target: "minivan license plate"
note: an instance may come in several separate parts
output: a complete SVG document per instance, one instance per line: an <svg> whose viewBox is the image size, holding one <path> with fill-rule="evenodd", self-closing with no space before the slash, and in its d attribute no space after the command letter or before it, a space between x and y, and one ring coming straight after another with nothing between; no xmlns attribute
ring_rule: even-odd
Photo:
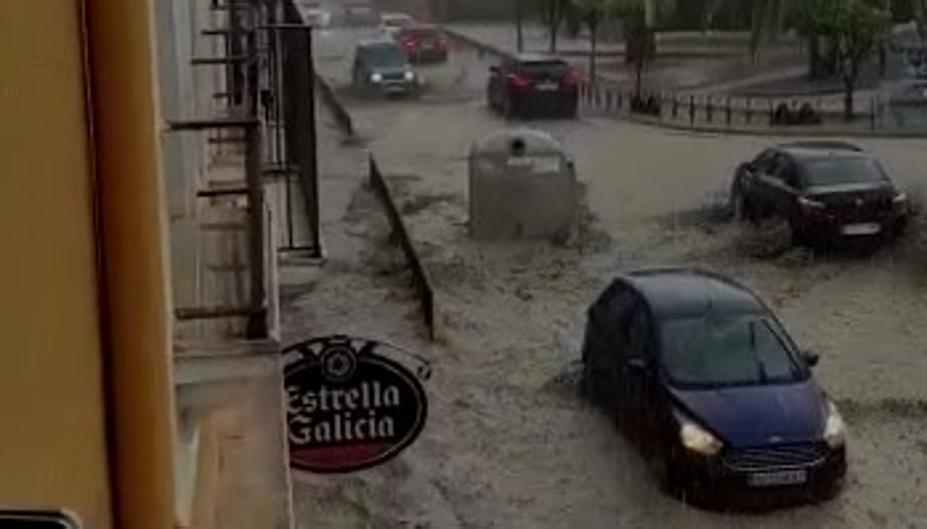
<svg viewBox="0 0 927 529"><path fill-rule="evenodd" d="M749 474L748 478L748 484L753 487L763 487L804 484L807 480L807 472L804 470L791 470L785 471Z"/></svg>
<svg viewBox="0 0 927 529"><path fill-rule="evenodd" d="M558 87L557 83L551 82L547 82L545 83L541 83L537 86L538 90L543 91L557 91L559 87Z"/></svg>
<svg viewBox="0 0 927 529"><path fill-rule="evenodd" d="M868 235L875 235L881 232L881 226L877 223L863 223L861 224L852 224L843 226L842 231L843 235L851 236Z"/></svg>

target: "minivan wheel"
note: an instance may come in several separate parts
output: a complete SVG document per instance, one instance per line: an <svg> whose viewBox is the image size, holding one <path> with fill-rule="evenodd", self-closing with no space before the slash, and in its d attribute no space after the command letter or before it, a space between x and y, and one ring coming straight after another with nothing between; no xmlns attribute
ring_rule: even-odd
<svg viewBox="0 0 927 529"><path fill-rule="evenodd" d="M736 187L731 191L730 206L731 213L734 221L739 222L755 221L756 216L751 204L748 201L745 195Z"/></svg>
<svg viewBox="0 0 927 529"><path fill-rule="evenodd" d="M673 448L666 445L668 443L663 443L653 458L653 463L660 488L665 493L673 497L680 498L685 498L691 495L684 474L675 459Z"/></svg>
<svg viewBox="0 0 927 529"><path fill-rule="evenodd" d="M601 402L601 396L599 392L597 376L591 362L587 360L583 360L583 371L579 386L581 397L596 405Z"/></svg>
<svg viewBox="0 0 927 529"><path fill-rule="evenodd" d="M837 497L843 489L844 481L843 477L835 480L819 483L814 486L812 490L813 497L812 501L828 501Z"/></svg>

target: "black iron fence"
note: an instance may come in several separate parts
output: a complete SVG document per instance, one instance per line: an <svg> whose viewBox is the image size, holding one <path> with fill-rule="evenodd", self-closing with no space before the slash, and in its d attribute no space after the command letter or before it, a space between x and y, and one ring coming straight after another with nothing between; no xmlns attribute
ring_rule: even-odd
<svg viewBox="0 0 927 529"><path fill-rule="evenodd" d="M412 285L418 296L428 333L429 339L433 341L435 336L435 317L434 292L428 275L420 259L385 181L374 158L371 156L369 160L369 185L382 205L384 209L392 231L390 239L398 244L403 252L412 274Z"/></svg>
<svg viewBox="0 0 927 529"><path fill-rule="evenodd" d="M743 96L708 94L684 94L668 92L643 92L639 97L629 88L603 82L585 84L581 87L580 98L583 108L589 111L606 115L631 117L667 126L697 130L742 131L774 130L784 133L799 129L803 132L814 129L830 132L859 132L878 133L889 128L882 118L883 103L878 96L855 97L856 108L851 119L847 121L842 97L794 98L762 96Z"/></svg>

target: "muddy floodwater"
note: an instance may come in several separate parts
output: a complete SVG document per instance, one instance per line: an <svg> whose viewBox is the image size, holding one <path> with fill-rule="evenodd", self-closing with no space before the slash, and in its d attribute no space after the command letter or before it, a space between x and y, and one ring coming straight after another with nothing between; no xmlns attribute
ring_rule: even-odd
<svg viewBox="0 0 927 529"><path fill-rule="evenodd" d="M361 140L345 144L322 111L323 226L328 261L320 268L285 262L281 272L286 341L342 332L391 341L427 357L435 369L428 385L429 419L421 438L400 457L379 468L339 477L295 473L296 520L305 529L378 528L630 528L653 529L678 528L927 528L927 232L919 219L901 239L873 252L792 249L782 225L742 226L729 221L723 207L734 168L777 138L693 135L598 118L532 124L560 138L574 155L585 194L580 230L567 244L525 243L477 244L467 237L466 153L474 140L505 125L485 107L483 86L489 59L456 49L449 64L426 68L429 90L418 100L372 101L354 97L347 86L349 70L342 57L357 35L332 32L319 38L319 71L336 85L355 120ZM816 374L840 407L848 424L849 473L845 489L835 500L752 512L696 509L659 491L654 474L606 416L577 397L578 361L586 308L617 272L634 266L699 265L730 275L756 291L775 310L799 345L822 355ZM435 343L427 342L401 256L389 243L385 217L363 184L368 151L377 157L437 289L438 335ZM859 140L860 144L881 158L897 182L921 200L924 160L922 143L914 140Z"/></svg>

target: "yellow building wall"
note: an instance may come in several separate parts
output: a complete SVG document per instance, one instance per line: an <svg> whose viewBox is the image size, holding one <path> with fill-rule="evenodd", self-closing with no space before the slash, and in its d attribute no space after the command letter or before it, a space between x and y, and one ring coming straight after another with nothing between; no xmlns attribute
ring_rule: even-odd
<svg viewBox="0 0 927 529"><path fill-rule="evenodd" d="M102 360L97 301L91 176L87 130L79 0L1 0L0 5L0 191L0 425L0 504L19 507L46 506L71 508L89 528L106 528L112 525L104 428Z"/></svg>

